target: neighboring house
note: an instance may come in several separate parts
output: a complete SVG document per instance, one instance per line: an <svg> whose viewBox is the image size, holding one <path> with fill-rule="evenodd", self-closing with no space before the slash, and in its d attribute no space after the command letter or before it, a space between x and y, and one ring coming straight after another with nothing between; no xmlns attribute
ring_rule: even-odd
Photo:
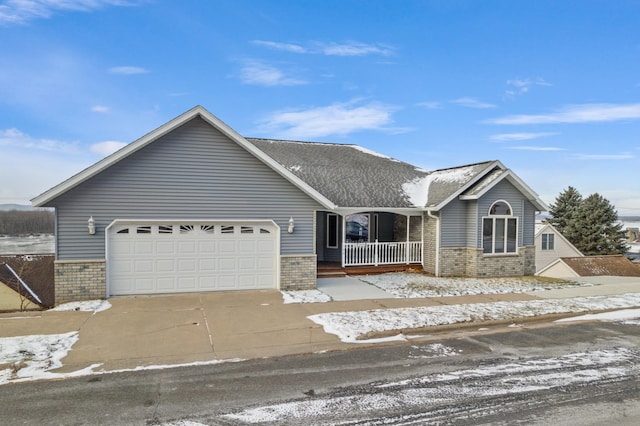
<svg viewBox="0 0 640 426"><path fill-rule="evenodd" d="M554 227L550 224L546 222L536 223L535 245L536 249L535 262L536 260L536 273L540 271L554 261L562 257L580 257L584 255L571 243Z"/></svg>
<svg viewBox="0 0 640 426"><path fill-rule="evenodd" d="M40 309L42 304L41 300L14 270L7 263L0 263L0 311L22 311L27 310Z"/></svg>
<svg viewBox="0 0 640 426"><path fill-rule="evenodd" d="M499 276L532 275L535 271L534 225L536 212L548 210L537 194L498 160L430 172L354 145L300 142L244 138L199 105L32 200L35 206L56 208L56 253L55 272L56 302L120 295L245 289L315 289L318 262L338 262L345 267L360 265L417 264L436 276Z"/></svg>
<svg viewBox="0 0 640 426"><path fill-rule="evenodd" d="M640 277L640 266L635 264L622 255L604 255L600 256L567 257L558 259L540 271L537 275L546 277L561 278L570 278L594 276L615 276Z"/></svg>

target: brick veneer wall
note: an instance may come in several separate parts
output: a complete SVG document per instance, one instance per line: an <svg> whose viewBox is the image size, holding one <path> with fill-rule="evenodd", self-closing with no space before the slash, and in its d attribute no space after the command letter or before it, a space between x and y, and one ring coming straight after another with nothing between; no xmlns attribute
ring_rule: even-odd
<svg viewBox="0 0 640 426"><path fill-rule="evenodd" d="M280 290L307 290L316 289L317 279L317 257L314 253L313 255L281 255L280 258L281 269L280 274Z"/></svg>
<svg viewBox="0 0 640 426"><path fill-rule="evenodd" d="M436 229L437 223L436 219L431 218L425 213L423 216L422 224L424 228L423 255L423 267L424 271L435 275L436 234Z"/></svg>
<svg viewBox="0 0 640 426"><path fill-rule="evenodd" d="M67 302L97 299L101 299L106 297L106 260L58 261L54 262L55 302L56 305Z"/></svg>
<svg viewBox="0 0 640 426"><path fill-rule="evenodd" d="M535 272L535 246L527 246L525 247L520 247L517 255L494 256L487 256L483 254L482 249L470 248L442 248L440 251L440 271L442 276L498 277L505 276L512 276L533 275Z"/></svg>

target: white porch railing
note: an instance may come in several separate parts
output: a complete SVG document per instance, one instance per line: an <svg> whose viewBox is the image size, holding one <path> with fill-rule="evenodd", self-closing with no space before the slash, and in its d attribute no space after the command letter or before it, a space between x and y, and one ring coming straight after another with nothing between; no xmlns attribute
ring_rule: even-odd
<svg viewBox="0 0 640 426"><path fill-rule="evenodd" d="M377 242L351 243L345 242L343 245L344 254L343 252L344 266L368 265L372 265L376 266L380 265L399 264L422 263L422 242Z"/></svg>

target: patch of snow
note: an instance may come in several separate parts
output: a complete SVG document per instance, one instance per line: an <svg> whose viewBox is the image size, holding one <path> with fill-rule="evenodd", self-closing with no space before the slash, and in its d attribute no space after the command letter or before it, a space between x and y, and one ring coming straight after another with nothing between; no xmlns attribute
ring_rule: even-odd
<svg viewBox="0 0 640 426"><path fill-rule="evenodd" d="M440 343L433 343L435 344L430 344L418 346L412 346L411 349L417 351L419 355L409 355L409 358L418 359L429 359L442 357L457 356L460 354L452 348L451 348Z"/></svg>
<svg viewBox="0 0 640 426"><path fill-rule="evenodd" d="M299 291L281 291L283 297L283 301L285 304L296 303L322 303L329 302L332 300L330 296L318 290L301 290Z"/></svg>
<svg viewBox="0 0 640 426"><path fill-rule="evenodd" d="M388 156L369 149L356 145L348 145L351 147L361 152L374 156L388 160L394 161L395 162L399 162L399 160L392 158Z"/></svg>
<svg viewBox="0 0 640 426"><path fill-rule="evenodd" d="M92 369L100 364L96 364L76 372L64 374L49 372L62 366L62 360L78 339L78 332L68 332L70 333L47 335L34 335L0 338L0 385L12 382L22 382L45 379L55 379L65 377L75 377L89 374Z"/></svg>
<svg viewBox="0 0 640 426"><path fill-rule="evenodd" d="M422 177L418 177L410 181L403 184L402 189L404 193L408 198L412 205L419 207L423 207L426 206L428 200L429 188L432 181L430 175L427 175Z"/></svg>
<svg viewBox="0 0 640 426"><path fill-rule="evenodd" d="M602 310L630 308L640 306L640 293L630 293L616 296L600 296L508 302L501 302L454 305L369 310L369 311L335 312L311 315L309 319L324 327L325 332L337 335L343 342L354 343L368 335L379 333L479 321L505 321L552 314L578 313Z"/></svg>
<svg viewBox="0 0 640 426"><path fill-rule="evenodd" d="M628 253L640 254L640 243L627 243L628 247Z"/></svg>
<svg viewBox="0 0 640 426"><path fill-rule="evenodd" d="M59 305L56 307L49 310L52 311L75 311L92 312L97 313L109 309L112 305L108 301L104 300L88 300L90 301L71 302Z"/></svg>
<svg viewBox="0 0 640 426"><path fill-rule="evenodd" d="M191 421L181 420L177 420L179 421L174 421L166 423L161 423L161 426L208 426L205 424Z"/></svg>
<svg viewBox="0 0 640 426"><path fill-rule="evenodd" d="M640 309L626 309L624 310L614 311L602 313L594 314L590 314L556 320L555 322L562 322L585 321L623 321L636 320L640 319Z"/></svg>
<svg viewBox="0 0 640 426"><path fill-rule="evenodd" d="M301 170L302 167L299 165L295 165L293 166L289 166L288 169L293 172L297 172Z"/></svg>
<svg viewBox="0 0 640 426"><path fill-rule="evenodd" d="M404 273L391 273L357 277L361 280L378 287L387 292L402 298L416 298L492 294L522 293L580 286L591 286L591 284L563 281L551 281L537 277L483 278L454 278L434 277L422 274Z"/></svg>
<svg viewBox="0 0 640 426"><path fill-rule="evenodd" d="M125 372L153 370L195 366L213 365L225 362L238 362L243 360L237 359L203 361L181 364L139 366L134 368L106 371L94 371L103 364L94 364L82 369L66 373L58 373L50 371L63 366L62 360L78 340L78 331L68 333L48 335L34 335L0 338L0 385L39 380L62 379L67 378Z"/></svg>

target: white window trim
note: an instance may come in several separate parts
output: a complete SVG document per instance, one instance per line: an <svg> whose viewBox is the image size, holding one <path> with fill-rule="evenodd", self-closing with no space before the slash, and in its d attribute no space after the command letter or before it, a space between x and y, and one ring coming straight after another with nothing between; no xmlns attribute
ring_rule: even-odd
<svg viewBox="0 0 640 426"><path fill-rule="evenodd" d="M497 200L488 208L488 214L482 217L482 223L481 244L484 256L515 256L519 254L519 217L513 215L513 209L509 202L505 200ZM496 236L496 219L505 219L504 235L505 252L495 252ZM491 252L484 252L484 223L485 219L492 219L492 242ZM511 252L506 251L508 246L508 223L510 219L515 219L516 224L515 237L515 251ZM512 215L493 215L489 214L493 208L498 203L503 203L507 205Z"/></svg>
<svg viewBox="0 0 640 426"><path fill-rule="evenodd" d="M555 251L555 234L553 233L542 233L541 236L541 250L547 252ZM549 249L549 239L547 236L547 248L544 248L544 237L549 235L553 237L553 247Z"/></svg>

